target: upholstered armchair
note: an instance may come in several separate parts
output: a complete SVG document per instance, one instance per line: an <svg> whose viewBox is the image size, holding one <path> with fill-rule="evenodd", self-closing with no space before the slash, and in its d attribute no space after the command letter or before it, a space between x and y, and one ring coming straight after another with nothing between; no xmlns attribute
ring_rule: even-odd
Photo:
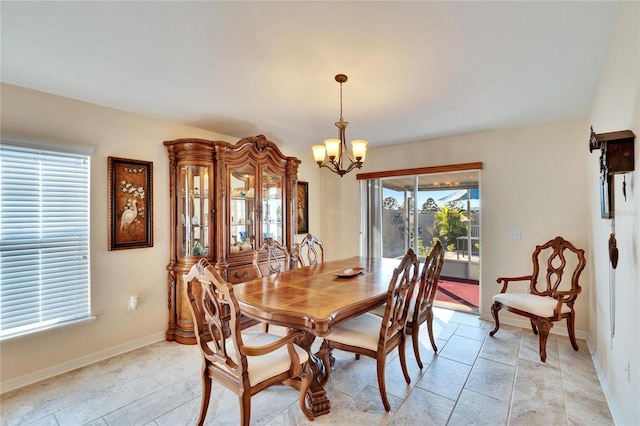
<svg viewBox="0 0 640 426"><path fill-rule="evenodd" d="M546 344L550 330L555 322L566 319L569 338L574 350L578 350L575 334L575 319L574 304L581 291L579 280L581 274L586 264L584 250L575 248L571 243L558 236L544 244L536 246L532 256L533 270L531 274L517 277L499 277L496 282L503 285L500 293L492 297L494 302L491 309L495 322L495 327L489 334L493 337L500 327L498 316L499 311L503 308L513 313L529 318L534 334L539 334L539 349L541 361L546 362ZM518 281L528 283L529 292L507 292L509 284Z"/></svg>

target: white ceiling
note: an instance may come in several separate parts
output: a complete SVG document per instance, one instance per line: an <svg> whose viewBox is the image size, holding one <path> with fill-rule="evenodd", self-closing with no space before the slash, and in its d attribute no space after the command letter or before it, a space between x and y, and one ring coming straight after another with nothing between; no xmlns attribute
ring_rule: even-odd
<svg viewBox="0 0 640 426"><path fill-rule="evenodd" d="M15 2L1 1L1 78L3 82L150 116L161 117L240 138L262 133L282 147L306 147L338 135L333 123L339 119L339 86L334 79L336 73L348 74L349 80L343 87L344 119L352 124L346 130L347 139L368 139L371 147L403 143L456 134L585 117L595 89L618 8L618 2L591 1L523 2L402 2L152 2Z"/></svg>

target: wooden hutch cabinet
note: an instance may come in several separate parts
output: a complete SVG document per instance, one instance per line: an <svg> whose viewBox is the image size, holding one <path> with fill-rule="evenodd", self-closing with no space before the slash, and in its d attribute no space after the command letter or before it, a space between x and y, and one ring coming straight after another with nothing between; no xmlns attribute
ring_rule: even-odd
<svg viewBox="0 0 640 426"><path fill-rule="evenodd" d="M199 139L181 139L163 142L169 152L170 182L170 261L168 265L169 317L166 339L188 344L196 344L194 329L182 278L200 258L205 257L226 280L234 284L257 277L252 264L253 252L266 238L271 237L288 247L292 247L296 224L295 214L297 171L300 160L283 155L275 144L261 135L242 139L235 144L222 141L211 141ZM246 325L253 324L247 319Z"/></svg>

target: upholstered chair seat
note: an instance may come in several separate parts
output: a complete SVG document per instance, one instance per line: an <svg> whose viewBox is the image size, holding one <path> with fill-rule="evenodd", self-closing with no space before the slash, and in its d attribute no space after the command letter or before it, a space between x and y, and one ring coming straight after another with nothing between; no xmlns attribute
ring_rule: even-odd
<svg viewBox="0 0 640 426"><path fill-rule="evenodd" d="M551 317L554 315L554 311L558 304L558 300L550 297L523 293L502 293L493 296L493 301L498 302L509 307L520 310L539 317ZM562 304L560 311L562 314L571 312L571 308L565 304Z"/></svg>
<svg viewBox="0 0 640 426"><path fill-rule="evenodd" d="M332 331L330 338L333 342L337 342L353 346L364 348L372 351L376 351L379 343L379 335L381 324L381 317L370 313L366 313L343 323Z"/></svg>
<svg viewBox="0 0 640 426"><path fill-rule="evenodd" d="M282 346L274 351L261 356L246 356L249 382L252 387L264 381L269 378L279 375L288 371L291 367L291 358L286 346ZM282 337L259 331L246 331L242 333L242 339L244 346L243 351L249 354L252 347L264 347L279 341ZM308 359L308 355L306 351L295 344L293 347L299 359L300 363L306 363ZM228 337L226 346L228 349L227 355L233 359L237 359L232 339ZM223 366L230 372L233 371L226 366Z"/></svg>

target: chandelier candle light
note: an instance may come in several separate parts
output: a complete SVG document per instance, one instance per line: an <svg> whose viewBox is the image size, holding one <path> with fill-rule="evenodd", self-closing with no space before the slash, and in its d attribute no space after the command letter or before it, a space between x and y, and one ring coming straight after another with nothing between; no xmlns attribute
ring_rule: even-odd
<svg viewBox="0 0 640 426"><path fill-rule="evenodd" d="M314 158L320 168L326 167L341 177L355 168L361 169L364 161L368 142L360 139L351 141L353 156L348 152L345 137L345 129L349 123L343 120L342 105L342 84L348 80L347 76L343 74L337 74L334 79L340 84L340 120L334 124L339 130L339 139L326 139L323 145L316 145L312 146ZM346 164L348 158L349 163L345 170L343 167L343 157L347 156L344 162ZM325 156L329 157L325 162Z"/></svg>

